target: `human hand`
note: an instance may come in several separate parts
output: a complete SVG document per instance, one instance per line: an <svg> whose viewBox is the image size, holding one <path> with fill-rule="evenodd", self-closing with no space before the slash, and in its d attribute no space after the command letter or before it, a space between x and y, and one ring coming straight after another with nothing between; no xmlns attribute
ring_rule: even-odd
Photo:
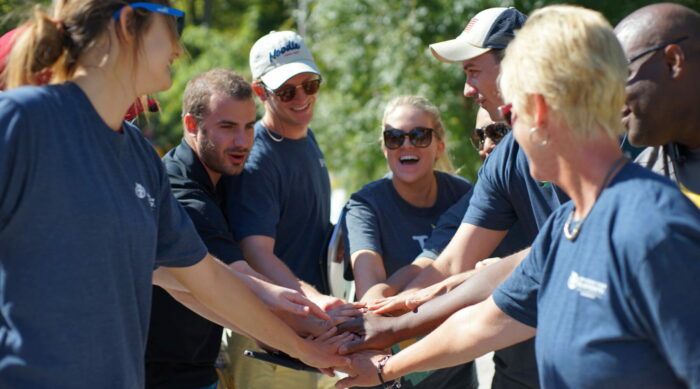
<svg viewBox="0 0 700 389"><path fill-rule="evenodd" d="M320 307L301 293L296 290L265 282L268 293L261 293L260 296L266 305L274 312L288 312L303 317L307 317L311 314L323 320L329 320L330 316Z"/></svg>
<svg viewBox="0 0 700 389"><path fill-rule="evenodd" d="M383 352L379 351L363 351L352 355L352 363L349 367L338 369L348 374L348 377L342 379L336 382L335 387L339 389L344 388L361 386L375 386L381 384L377 375L379 361L387 355Z"/></svg>
<svg viewBox="0 0 700 389"><path fill-rule="evenodd" d="M362 350L375 349L384 349L390 347L401 339L396 339L396 332L392 325L395 318L382 316L371 313L367 313L360 317L357 317L343 323L338 326L340 332L352 332L358 336L345 344L340 346L339 351L340 354L348 354Z"/></svg>
<svg viewBox="0 0 700 389"><path fill-rule="evenodd" d="M440 284L435 284L431 286L411 293L403 294L384 299L377 299L368 305L368 310L380 315L387 314L398 315L415 310L418 307L438 295L442 294L445 290L444 286Z"/></svg>
<svg viewBox="0 0 700 389"><path fill-rule="evenodd" d="M336 297L322 294L318 293L312 294L307 294L309 297L315 304L326 312L346 304L344 300Z"/></svg>
<svg viewBox="0 0 700 389"><path fill-rule="evenodd" d="M330 326L336 326L353 318L361 315L367 312L366 303L362 302L351 302L353 303L348 303L337 306L331 309L326 312L330 318L328 321Z"/></svg>

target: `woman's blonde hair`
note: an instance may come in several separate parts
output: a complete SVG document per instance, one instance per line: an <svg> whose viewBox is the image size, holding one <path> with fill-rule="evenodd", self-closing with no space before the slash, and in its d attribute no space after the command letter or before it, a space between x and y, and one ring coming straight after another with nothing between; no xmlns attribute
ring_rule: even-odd
<svg viewBox="0 0 700 389"><path fill-rule="evenodd" d="M448 155L448 150L444 125L442 121L439 109L424 97L411 95L405 95L396 97L389 101L386 106L383 114L382 123L382 132L388 116L397 108L403 106L408 106L416 109L428 115L433 123L433 129L439 140L442 140L445 145L444 150L436 162L435 168L444 172L453 173L454 169Z"/></svg>
<svg viewBox="0 0 700 389"><path fill-rule="evenodd" d="M612 138L618 138L624 131L621 121L621 112L625 98L625 85L628 71L625 55L609 23L600 13L576 6L559 5L545 7L533 13L508 47L500 69L499 86L505 101L512 103L515 111L528 122L533 122L534 106L528 106L530 95L539 94L543 96L548 106L558 112L578 138L588 138L597 128L601 128Z"/></svg>
<svg viewBox="0 0 700 389"><path fill-rule="evenodd" d="M107 29L114 13L123 7L136 1L126 0L64 0L55 13L55 18L51 18L39 5L34 8L33 18L23 25L9 57L4 75L8 89L23 85L35 85L42 74L52 72L52 82L61 82L69 79L73 76L82 54L93 45L96 41ZM152 21L153 13L139 8L135 8L128 27L131 34L135 37L134 54L140 50L144 33ZM169 6L169 0L152 0L151 3ZM173 19L170 27L175 35L175 23ZM117 29L118 38L121 38Z"/></svg>

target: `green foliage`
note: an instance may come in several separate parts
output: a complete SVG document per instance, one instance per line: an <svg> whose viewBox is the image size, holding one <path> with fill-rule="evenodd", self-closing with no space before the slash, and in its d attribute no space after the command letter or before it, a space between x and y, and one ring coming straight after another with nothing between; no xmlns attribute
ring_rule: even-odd
<svg viewBox="0 0 700 389"><path fill-rule="evenodd" d="M19 25L27 20L31 14L31 9L34 4L40 4L47 5L52 2L49 0L36 1L30 2L26 0L0 0L0 36L8 31L15 28Z"/></svg>

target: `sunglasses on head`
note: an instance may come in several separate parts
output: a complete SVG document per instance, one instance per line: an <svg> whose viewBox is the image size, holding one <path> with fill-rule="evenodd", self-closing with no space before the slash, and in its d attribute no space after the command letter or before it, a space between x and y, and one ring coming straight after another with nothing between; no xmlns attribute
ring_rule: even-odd
<svg viewBox="0 0 700 389"><path fill-rule="evenodd" d="M389 149L394 150L399 148L403 145L405 137L408 137L411 144L416 147L421 148L428 147L432 141L432 135L434 131L432 128L420 127L416 127L407 132L399 129L396 129L386 124L383 134L384 145Z"/></svg>
<svg viewBox="0 0 700 389"><path fill-rule="evenodd" d="M480 151L483 149L485 138L489 138L496 144L500 142L503 137L507 134L510 129L505 123L500 123L492 123L479 128L475 128L472 133L470 139L471 143L476 149Z"/></svg>
<svg viewBox="0 0 700 389"><path fill-rule="evenodd" d="M181 37L183 32L185 23L184 22L185 12L180 10L157 4L152 3L140 2L136 2L127 5L134 9L139 9L137 8L148 10L148 11L172 16L175 18L176 26L176 30L179 37ZM119 20L121 14L124 8L123 6L113 14L112 19Z"/></svg>
<svg viewBox="0 0 700 389"><path fill-rule="evenodd" d="M317 93L320 87L323 78L319 77L313 79L307 80L298 85L283 85L276 90L272 90L264 86L267 90L275 95L283 102L288 102L294 99L296 92L297 88L301 87L306 95L313 95Z"/></svg>

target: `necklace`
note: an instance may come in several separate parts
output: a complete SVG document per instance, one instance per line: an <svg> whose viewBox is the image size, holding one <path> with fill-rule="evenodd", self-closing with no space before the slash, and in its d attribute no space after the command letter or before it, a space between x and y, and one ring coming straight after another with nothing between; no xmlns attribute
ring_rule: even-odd
<svg viewBox="0 0 700 389"><path fill-rule="evenodd" d="M570 231L575 211L575 206L570 213L566 222L563 228L564 235L568 240L573 241L576 239L579 234L581 228L587 217L592 211L592 207L589 211L573 229L573 231ZM602 181L601 187L596 195L593 207L595 205L602 192L609 184L614 172L628 160L624 156L620 158L610 167Z"/></svg>
<svg viewBox="0 0 700 389"><path fill-rule="evenodd" d="M267 127L263 125L263 127L265 130L268 136L274 141L278 143L281 142L285 139L284 136L279 135L281 136L279 138L275 138L275 137L272 133Z"/></svg>

